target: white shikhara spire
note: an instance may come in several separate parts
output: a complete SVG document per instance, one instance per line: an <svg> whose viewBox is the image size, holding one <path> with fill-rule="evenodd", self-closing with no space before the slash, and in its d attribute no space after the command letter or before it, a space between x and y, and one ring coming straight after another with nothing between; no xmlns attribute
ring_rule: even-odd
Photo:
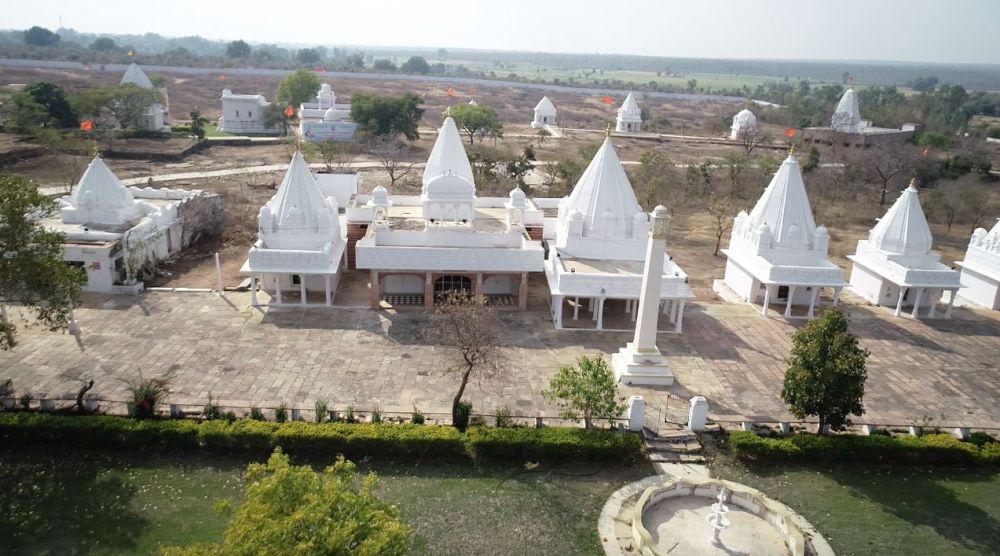
<svg viewBox="0 0 1000 556"><path fill-rule="evenodd" d="M154 86L150 79L140 66L133 62L127 69L120 82L121 85L132 84L145 89L153 89Z"/></svg>
<svg viewBox="0 0 1000 556"><path fill-rule="evenodd" d="M817 231L802 177L800 167L794 156L790 154L783 163L750 213L737 224L744 229L740 230L746 236L765 229L769 233L770 245L764 247L803 251L813 249ZM738 230L734 228L734 236Z"/></svg>
<svg viewBox="0 0 1000 556"><path fill-rule="evenodd" d="M641 119L641 110L631 90L618 110L618 117L627 120L636 120Z"/></svg>
<svg viewBox="0 0 1000 556"><path fill-rule="evenodd" d="M840 100L831 119L831 128L836 131L846 133L859 133L861 129L861 121L858 96L853 88L848 88Z"/></svg>
<svg viewBox="0 0 1000 556"><path fill-rule="evenodd" d="M644 212L637 201L632 187L612 144L610 138L606 138L569 196L561 212L565 218L577 211L583 218L583 236L598 235L606 237L632 237L632 225L636 215Z"/></svg>
<svg viewBox="0 0 1000 556"><path fill-rule="evenodd" d="M755 134L758 130L758 124L757 119L753 112L749 110L749 107L745 107L735 115L732 121L730 139L739 139L741 133L746 133Z"/></svg>
<svg viewBox="0 0 1000 556"><path fill-rule="evenodd" d="M422 178L423 187L425 194L427 184L436 177L451 173L463 178L474 184L473 172L456 125L452 117L447 117L439 131L437 139L428 158Z"/></svg>
<svg viewBox="0 0 1000 556"><path fill-rule="evenodd" d="M144 213L140 204L136 202L132 194L119 180L105 164L100 157L94 157L78 183L74 188L65 207L61 209L62 220L66 223L86 224L113 227L122 226L142 217Z"/></svg>
<svg viewBox="0 0 1000 556"><path fill-rule="evenodd" d="M932 247L932 234L921 206L915 185L912 182L870 232L868 241L871 246L883 252L901 255L926 255Z"/></svg>
<svg viewBox="0 0 1000 556"><path fill-rule="evenodd" d="M301 152L296 151L280 186L272 199L261 208L258 219L261 236L268 248L290 248L299 247L307 249L314 249L326 242L340 237L339 220L336 202L333 198L325 198L304 160Z"/></svg>
<svg viewBox="0 0 1000 556"><path fill-rule="evenodd" d="M543 96L534 109L536 116L539 115L556 116L556 108L548 96Z"/></svg>

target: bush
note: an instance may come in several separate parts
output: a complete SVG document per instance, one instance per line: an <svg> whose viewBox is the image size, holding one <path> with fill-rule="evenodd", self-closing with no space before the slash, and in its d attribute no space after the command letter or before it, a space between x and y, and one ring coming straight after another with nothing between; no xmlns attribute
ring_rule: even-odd
<svg viewBox="0 0 1000 556"><path fill-rule="evenodd" d="M513 425L513 421L511 417L511 413L508 407L504 406L497 410L495 417L495 426L501 428L511 427Z"/></svg>
<svg viewBox="0 0 1000 556"><path fill-rule="evenodd" d="M757 461L791 460L806 461L841 461L910 464L1000 464L1000 444L990 441L978 446L971 442L964 442L946 434L931 434L919 437L902 436L896 437L883 435L861 436L852 435L822 436L807 434L799 434L783 438L771 438L761 437L751 432L737 431L729 435L729 446L739 459Z"/></svg>
<svg viewBox="0 0 1000 556"><path fill-rule="evenodd" d="M315 423L323 423L328 415L328 407L326 401L316 401L314 406L315 414Z"/></svg>
<svg viewBox="0 0 1000 556"><path fill-rule="evenodd" d="M473 427L468 430L467 435L470 453L475 461L571 461L634 462L642 458L639 437L634 434L605 430L566 428L499 428Z"/></svg>
<svg viewBox="0 0 1000 556"><path fill-rule="evenodd" d="M410 423L419 425L425 423L425 416L415 407L412 413Z"/></svg>
<svg viewBox="0 0 1000 556"><path fill-rule="evenodd" d="M453 426L462 432L465 432L468 427L473 407L471 403L465 402L459 402L455 407L453 414Z"/></svg>
<svg viewBox="0 0 1000 556"><path fill-rule="evenodd" d="M203 415L206 420L211 420L218 419L222 418L222 414L220 409L217 404L214 403L210 392L208 402L204 405L203 410Z"/></svg>
<svg viewBox="0 0 1000 556"><path fill-rule="evenodd" d="M261 409L256 407L251 407L249 414L249 419L257 421L266 421L266 417Z"/></svg>
<svg viewBox="0 0 1000 556"><path fill-rule="evenodd" d="M275 410L275 421L278 423L283 423L287 421L288 417L288 411L286 405L282 402Z"/></svg>

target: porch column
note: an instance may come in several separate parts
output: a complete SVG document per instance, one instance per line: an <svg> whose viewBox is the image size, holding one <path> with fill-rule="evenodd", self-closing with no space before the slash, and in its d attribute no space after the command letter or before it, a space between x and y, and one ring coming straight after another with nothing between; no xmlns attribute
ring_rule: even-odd
<svg viewBox="0 0 1000 556"><path fill-rule="evenodd" d="M839 298L841 293L842 287L836 287L834 289L833 306L837 306L839 302Z"/></svg>
<svg viewBox="0 0 1000 556"><path fill-rule="evenodd" d="M300 304L304 306L307 302L306 285L306 281L307 275L300 274Z"/></svg>
<svg viewBox="0 0 1000 556"><path fill-rule="evenodd" d="M896 317L900 316L904 297L905 293L908 288L900 287L899 290L897 303L896 308L894 314Z"/></svg>
<svg viewBox="0 0 1000 556"><path fill-rule="evenodd" d="M483 295L483 277L481 272L477 272L475 278L474 295L478 297Z"/></svg>
<svg viewBox="0 0 1000 556"><path fill-rule="evenodd" d="M918 319L918 311L920 304L921 297L924 291L924 288L917 288L917 292L914 301L914 305L913 310L911 316Z"/></svg>
<svg viewBox="0 0 1000 556"><path fill-rule="evenodd" d="M280 275L276 275L274 279L276 291L277 304L280 305L282 304L282 293L280 281Z"/></svg>
<svg viewBox="0 0 1000 556"><path fill-rule="evenodd" d="M765 293L763 303L762 313L761 313L763 317L767 318L768 308L770 301L770 286L766 285L765 288Z"/></svg>
<svg viewBox="0 0 1000 556"><path fill-rule="evenodd" d="M820 290L820 288L814 285L808 312L808 318L811 319L814 317L814 310L815 306Z"/></svg>
<svg viewBox="0 0 1000 556"><path fill-rule="evenodd" d="M528 273L521 273L518 296L518 306L519 310L523 311L527 309L528 295Z"/></svg>
<svg viewBox="0 0 1000 556"><path fill-rule="evenodd" d="M798 287L793 285L789 288L788 297L784 314L786 318L791 316L791 310L794 296Z"/></svg>
<svg viewBox="0 0 1000 556"><path fill-rule="evenodd" d="M588 298L588 311L592 313L594 319L596 320L595 302L595 298L591 297L592 298Z"/></svg>
<svg viewBox="0 0 1000 556"><path fill-rule="evenodd" d="M630 319L631 317L631 322L636 322L637 318L637 309L638 305L637 300L630 300L632 301L631 308L631 312Z"/></svg>
<svg viewBox="0 0 1000 556"><path fill-rule="evenodd" d="M379 278L379 274L377 270L372 269L370 272L370 300L371 308L376 310L380 308L380 298L381 296Z"/></svg>
<svg viewBox="0 0 1000 556"><path fill-rule="evenodd" d="M678 306L677 300L669 300L670 309L669 312L669 321L672 323L676 323L677 318ZM664 307L666 310L666 302Z"/></svg>
<svg viewBox="0 0 1000 556"><path fill-rule="evenodd" d="M553 321L556 329L562 329L563 298L563 296L553 296L552 301L554 310L553 317Z"/></svg>
<svg viewBox="0 0 1000 556"><path fill-rule="evenodd" d="M257 293L257 279L256 275L251 275L250 289L251 299L251 307L258 307L259 303Z"/></svg>
<svg viewBox="0 0 1000 556"><path fill-rule="evenodd" d="M325 283L325 302L326 306L332 306L331 283L331 276L328 274L324 275Z"/></svg>
<svg viewBox="0 0 1000 556"><path fill-rule="evenodd" d="M624 310L623 312L628 314L632 312L632 301L634 300L626 298L624 301L625 301L624 306Z"/></svg>
<svg viewBox="0 0 1000 556"><path fill-rule="evenodd" d="M936 304L940 297L940 292L936 292L936 290L932 289L929 291L930 305L929 310L927 314L928 318L936 318ZM934 294L937 293L937 295Z"/></svg>
<svg viewBox="0 0 1000 556"><path fill-rule="evenodd" d="M957 290L955 289L950 290L950 294L948 305L945 314L945 318L950 319L952 315L952 311L956 296L957 296Z"/></svg>
<svg viewBox="0 0 1000 556"><path fill-rule="evenodd" d="M424 296L424 307L431 310L434 306L434 286L432 273L429 272L425 273Z"/></svg>
<svg viewBox="0 0 1000 556"><path fill-rule="evenodd" d="M686 300L680 300L679 305L675 327L675 332L680 333L682 332L682 327L684 311Z"/></svg>
<svg viewBox="0 0 1000 556"><path fill-rule="evenodd" d="M597 330L603 330L603 323L604 303L605 299L600 297L597 301L597 309L596 313L597 321Z"/></svg>
<svg viewBox="0 0 1000 556"><path fill-rule="evenodd" d="M578 316L580 303L579 300L579 296L575 296L574 301L573 321L574 320L578 320Z"/></svg>

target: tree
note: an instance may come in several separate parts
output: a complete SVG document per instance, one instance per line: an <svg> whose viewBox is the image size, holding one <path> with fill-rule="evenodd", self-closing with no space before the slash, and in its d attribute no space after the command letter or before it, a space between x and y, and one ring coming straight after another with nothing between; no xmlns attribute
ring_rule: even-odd
<svg viewBox="0 0 1000 556"><path fill-rule="evenodd" d="M415 140L419 138L418 125L424 111L420 106L424 102L419 97L412 93L405 93L400 96L384 96L366 93L358 93L352 96L351 109L351 119L358 124L361 131L370 136L385 136L394 137L401 134L409 140Z"/></svg>
<svg viewBox="0 0 1000 556"><path fill-rule="evenodd" d="M478 370L482 375L496 372L504 359L498 343L498 332L502 327L494 307L487 304L484 297L460 292L449 292L439 305L429 329L430 336L438 343L449 348L454 352L461 368L461 379L459 388L453 399L453 419L457 416L464 392L473 372Z"/></svg>
<svg viewBox="0 0 1000 556"><path fill-rule="evenodd" d="M44 27L34 26L24 32L24 42L29 45L43 47L54 46L60 42L60 36Z"/></svg>
<svg viewBox="0 0 1000 556"><path fill-rule="evenodd" d="M712 256L717 256L721 245L721 240L731 224L733 220L732 211L732 206L728 199L720 198L711 204L708 210L714 226L713 230L716 237L716 242Z"/></svg>
<svg viewBox="0 0 1000 556"><path fill-rule="evenodd" d="M287 136L289 127L289 118L285 113L286 105L275 103L271 103L262 110L262 122L265 127L271 129L277 129L280 136Z"/></svg>
<svg viewBox="0 0 1000 556"><path fill-rule="evenodd" d="M449 114L454 120L458 128L468 136L470 145L473 145L476 136L502 137L503 126L495 110L487 106L482 105L460 104L449 108Z"/></svg>
<svg viewBox="0 0 1000 556"><path fill-rule="evenodd" d="M9 132L24 134L34 134L37 129L54 125L54 121L49 115L45 107L35 101L28 93L22 91L12 95L9 99L0 106L0 116L3 122L4 129Z"/></svg>
<svg viewBox="0 0 1000 556"><path fill-rule="evenodd" d="M280 106L281 111L288 105L295 107L303 103L308 102L315 97L321 85L320 79L312 72L300 69L287 76L280 82L275 94L275 103Z"/></svg>
<svg viewBox="0 0 1000 556"><path fill-rule="evenodd" d="M865 150L861 157L862 163L866 168L868 176L880 186L879 206L884 206L889 189L890 182L898 176L904 176L912 171L915 162L911 152L905 145L886 144L882 145L875 145Z"/></svg>
<svg viewBox="0 0 1000 556"><path fill-rule="evenodd" d="M683 188L677 187L678 183L676 168L665 152L658 150L650 150L643 153L640 158L640 165L631 175L640 204L645 210L650 210L657 205L662 204L664 199L671 197L670 210L674 210L685 203Z"/></svg>
<svg viewBox="0 0 1000 556"><path fill-rule="evenodd" d="M848 331L848 320L842 312L835 308L827 308L822 315L794 333L792 349L781 395L793 415L800 419L815 415L819 420L818 433L823 434L827 426L834 430L839 430L850 424L849 415L861 416L864 412L863 400L867 375L866 362L869 352L859 346L857 338Z"/></svg>
<svg viewBox="0 0 1000 556"><path fill-rule="evenodd" d="M321 59L319 52L314 48L302 48L296 54L296 60L301 63L309 65L318 63Z"/></svg>
<svg viewBox="0 0 1000 556"><path fill-rule="evenodd" d="M534 148L529 144L524 147L521 155L507 162L505 166L505 170L509 176L516 180L520 187L525 187L524 176L534 168L534 162L536 159Z"/></svg>
<svg viewBox="0 0 1000 556"><path fill-rule="evenodd" d="M140 127L142 117L146 112L150 105L162 102L161 93L155 89L146 89L130 84L126 84L113 88L109 104L105 106L123 129L136 129Z"/></svg>
<svg viewBox="0 0 1000 556"><path fill-rule="evenodd" d="M228 43L226 50L226 56L232 58L246 58L251 55L252 49L249 44L242 40L237 40Z"/></svg>
<svg viewBox="0 0 1000 556"><path fill-rule="evenodd" d="M390 179L390 187L394 186L397 181L409 175L414 169L414 165L404 160L410 149L408 145L395 137L385 136L372 136L367 141L370 151L376 158L381 167L388 175Z"/></svg>
<svg viewBox="0 0 1000 556"><path fill-rule="evenodd" d="M417 74L426 74L430 72L430 67L427 61L422 56L412 56L400 67L400 71L404 73Z"/></svg>
<svg viewBox="0 0 1000 556"><path fill-rule="evenodd" d="M379 59L374 61L373 66L372 66L374 70L386 72L397 72L398 70L397 66L390 60L386 59Z"/></svg>
<svg viewBox="0 0 1000 556"><path fill-rule="evenodd" d="M245 501L234 511L221 544L202 544L164 549L163 556L178 556L248 554L270 554L388 556L402 556L409 548L411 531L402 519L398 508L374 496L377 480L375 474L359 475L356 465L339 455L333 465L318 473L308 466L292 466L287 456L278 447L265 464L253 463L248 466L245 476ZM230 503L224 500L216 506L223 511L229 511Z"/></svg>
<svg viewBox="0 0 1000 556"><path fill-rule="evenodd" d="M745 154L737 152L727 152L723 157L723 165L726 170L731 183L730 197L742 196L740 177L743 171L749 164L749 159Z"/></svg>
<svg viewBox="0 0 1000 556"><path fill-rule="evenodd" d="M95 39L91 44L89 49L100 52L110 52L118 50L118 46L114 40L108 37L102 37Z"/></svg>
<svg viewBox="0 0 1000 556"><path fill-rule="evenodd" d="M190 113L191 124L190 125L191 132L199 139L204 139L206 131L205 126L209 121L201 115L200 111L195 110Z"/></svg>
<svg viewBox="0 0 1000 556"><path fill-rule="evenodd" d="M44 81L30 83L25 87L24 92L31 96L34 101L43 107L58 126L65 128L75 128L78 123L78 115L71 105L63 88L53 83Z"/></svg>
<svg viewBox="0 0 1000 556"><path fill-rule="evenodd" d="M365 64L365 57L363 53L359 52L354 52L345 57L345 63L349 68L356 69L360 69L364 68Z"/></svg>
<svg viewBox="0 0 1000 556"><path fill-rule="evenodd" d="M310 153L319 157L324 164L326 172L333 173L334 167L340 159L341 151L340 145L335 140L325 140L323 141L313 141L306 144Z"/></svg>
<svg viewBox="0 0 1000 556"><path fill-rule="evenodd" d="M541 392L544 398L558 402L562 410L560 416L565 419L575 420L583 418L586 429L591 428L593 419L598 418L614 419L622 415L626 408L623 398L619 396L616 379L612 370L602 356L592 357L581 356L575 366L570 365L562 367L556 375L550 380L548 388Z"/></svg>
<svg viewBox="0 0 1000 556"><path fill-rule="evenodd" d="M770 136L760 131L757 127L752 128L741 128L737 133L737 140L744 150L747 156L751 155L753 150L759 146L770 142Z"/></svg>
<svg viewBox="0 0 1000 556"><path fill-rule="evenodd" d="M0 349L7 350L16 345L16 327L7 314L6 303L18 303L34 316L39 324L53 331L65 328L69 323L72 307L79 302L80 288L88 281L83 270L66 264L62 257L64 235L43 227L37 220L38 216L50 214L57 209L56 202L39 192L36 183L20 174L0 173L0 253L4 253L0 260Z"/></svg>

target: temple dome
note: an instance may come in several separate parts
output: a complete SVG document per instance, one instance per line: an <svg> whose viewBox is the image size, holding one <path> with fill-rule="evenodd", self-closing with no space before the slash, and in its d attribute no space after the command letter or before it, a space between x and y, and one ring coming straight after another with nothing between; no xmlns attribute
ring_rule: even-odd
<svg viewBox="0 0 1000 556"><path fill-rule="evenodd" d="M425 191L430 181L449 172L453 173L465 179L471 184L475 183L472 169L462 142L457 126L451 117L447 117L442 126L427 161L422 179Z"/></svg>
<svg viewBox="0 0 1000 556"><path fill-rule="evenodd" d="M621 237L630 237L632 228L632 220L636 212L643 211L636 199L633 189L611 142L610 137L606 139L580 178L567 200L566 204L570 209L579 211L583 215L585 232L592 230L600 230L607 235L611 231L607 230L606 213L610 212L614 225L613 235Z"/></svg>
<svg viewBox="0 0 1000 556"><path fill-rule="evenodd" d="M618 118L624 120L641 120L641 110L634 96L633 92L630 91L624 102L618 110Z"/></svg>
<svg viewBox="0 0 1000 556"><path fill-rule="evenodd" d="M325 111L323 118L324 121L327 122L338 121L338 116L336 108L331 107Z"/></svg>
<svg viewBox="0 0 1000 556"><path fill-rule="evenodd" d="M153 89L154 85L144 71L133 61L127 69L120 82L120 85L132 84L144 89Z"/></svg>
<svg viewBox="0 0 1000 556"><path fill-rule="evenodd" d="M836 131L846 133L859 133L861 128L861 121L858 96L852 88L848 88L840 100L831 119L831 128Z"/></svg>
<svg viewBox="0 0 1000 556"><path fill-rule="evenodd" d="M526 196L524 192L520 187L517 187L509 192L509 197L512 207L517 208L526 208L527 206Z"/></svg>
<svg viewBox="0 0 1000 556"><path fill-rule="evenodd" d="M933 238L920 203L916 187L911 184L901 195L872 229L869 235L869 241L872 246L884 252L903 255L923 255L931 250Z"/></svg>
<svg viewBox="0 0 1000 556"><path fill-rule="evenodd" d="M797 250L811 247L817 230L812 214L801 173L800 166L794 156L789 155L782 164L747 218L749 229L757 229L766 226L772 235L774 246L782 246Z"/></svg>
<svg viewBox="0 0 1000 556"><path fill-rule="evenodd" d="M556 115L556 109L554 105L548 96L544 96L535 107L534 110L537 114L544 115Z"/></svg>

